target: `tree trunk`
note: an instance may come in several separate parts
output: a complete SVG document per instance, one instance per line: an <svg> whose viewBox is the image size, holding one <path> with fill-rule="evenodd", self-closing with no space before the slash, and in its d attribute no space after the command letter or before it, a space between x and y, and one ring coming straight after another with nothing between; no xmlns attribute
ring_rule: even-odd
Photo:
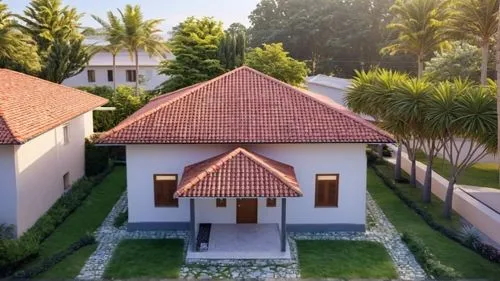
<svg viewBox="0 0 500 281"><path fill-rule="evenodd" d="M480 82L483 86L487 84L488 65L489 49L489 43L486 39L486 41L482 43L481 50L482 53L481 70Z"/></svg>
<svg viewBox="0 0 500 281"><path fill-rule="evenodd" d="M497 125L498 123L497 130L498 128L497 137L498 138L497 145L497 153L496 158L497 156L498 181L500 186L500 113L500 100L500 48L500 20L499 22L499 27L497 33L497 57L497 63L496 67L497 71L497 82L496 80L497 86ZM499 9L500 11L500 6Z"/></svg>
<svg viewBox="0 0 500 281"><path fill-rule="evenodd" d="M112 77L113 81L113 89L115 93L116 91L116 54L111 55L113 56L113 75Z"/></svg>
<svg viewBox="0 0 500 281"><path fill-rule="evenodd" d="M394 174L395 181L400 181L401 179L401 165L402 147L400 143L398 146L396 158L395 172L394 170L395 176Z"/></svg>
<svg viewBox="0 0 500 281"><path fill-rule="evenodd" d="M422 194L422 201L425 203L429 203L431 202L432 184L432 175L433 157L432 153L429 153L427 160L427 165L423 187Z"/></svg>
<svg viewBox="0 0 500 281"><path fill-rule="evenodd" d="M135 89L136 95L139 95L139 71L138 54L138 50L135 50L135 70L136 74L135 81Z"/></svg>
<svg viewBox="0 0 500 281"><path fill-rule="evenodd" d="M415 157L412 157L411 162L411 166L410 181L410 185L414 187L417 185L416 176L416 161Z"/></svg>
<svg viewBox="0 0 500 281"><path fill-rule="evenodd" d="M423 59L423 55L418 55L417 59L418 69L417 77L420 78L422 78L423 74L424 66Z"/></svg>
<svg viewBox="0 0 500 281"><path fill-rule="evenodd" d="M453 197L454 189L454 185L456 180L455 177L451 177L453 178L449 179L449 182L446 194L445 202L443 211L443 216L446 218L450 219L451 217L452 209Z"/></svg>
<svg viewBox="0 0 500 281"><path fill-rule="evenodd" d="M379 144L377 147L378 149L378 153L380 158L382 159L383 157L383 150L384 146L383 144Z"/></svg>

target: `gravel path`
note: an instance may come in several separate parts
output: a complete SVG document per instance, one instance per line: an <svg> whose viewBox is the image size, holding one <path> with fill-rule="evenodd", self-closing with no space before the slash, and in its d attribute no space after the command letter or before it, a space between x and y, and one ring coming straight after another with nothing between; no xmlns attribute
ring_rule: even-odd
<svg viewBox="0 0 500 281"><path fill-rule="evenodd" d="M292 255L292 260L203 260L187 263L181 268L180 277L189 279L198 278L208 278L219 279L236 278L241 279L300 278L300 274L295 240L336 240L373 241L381 243L386 248L394 263L401 280L423 280L428 278L423 270L401 239L397 231L367 192L367 212L373 222L365 233L352 232L302 233L289 233L289 242ZM116 228L112 225L116 217L127 208L126 192L117 203L96 233L96 238L99 244L98 248L90 257L78 276L78 280L95 280L102 279L104 271L112 256L114 250L122 239L166 239L180 238L186 240L185 247L187 248L189 236L187 231L143 231L127 232L126 227Z"/></svg>

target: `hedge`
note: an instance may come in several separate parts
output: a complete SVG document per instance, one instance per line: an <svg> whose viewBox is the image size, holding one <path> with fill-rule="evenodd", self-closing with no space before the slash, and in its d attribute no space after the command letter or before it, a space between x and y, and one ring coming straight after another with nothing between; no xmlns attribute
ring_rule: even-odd
<svg viewBox="0 0 500 281"><path fill-rule="evenodd" d="M435 257L431 252L429 248L427 248L421 240L415 236L411 234L404 232L401 238L407 244L409 249L414 255L418 262L422 265L424 269L428 274L441 279L456 279L462 276L452 268L442 264Z"/></svg>
<svg viewBox="0 0 500 281"><path fill-rule="evenodd" d="M99 174L105 171L109 167L110 157L109 147L100 147L95 145L92 140L86 139L85 142L85 176L94 176Z"/></svg>
<svg viewBox="0 0 500 281"><path fill-rule="evenodd" d="M19 271L14 274L14 278L19 279L28 279L36 276L42 273L47 271L70 255L74 253L80 249L86 246L97 243L93 235L87 234L81 238L76 242L72 244L66 249L55 254L45 259L39 264L26 270Z"/></svg>
<svg viewBox="0 0 500 281"><path fill-rule="evenodd" d="M47 237L51 235L54 231L87 197L91 192L93 187L102 181L111 171L111 167L104 172L96 176L88 178L86 177L79 180L73 184L71 189L60 197L46 213L38 219L36 223L18 239L0 239L0 277L9 275L21 266L37 256L40 250L40 245Z"/></svg>
<svg viewBox="0 0 500 281"><path fill-rule="evenodd" d="M474 251L482 256L487 259L494 262L500 263L500 253L497 249L492 246L488 244L483 243L479 241L472 244L465 243L460 237L457 232L444 226L440 224L433 218L431 214L424 209L420 208L416 203L400 191L398 187L394 184L392 180L388 178L373 164L369 164L375 173L384 183L388 187L411 209L416 213L433 229L441 233L450 239L454 240L461 245Z"/></svg>

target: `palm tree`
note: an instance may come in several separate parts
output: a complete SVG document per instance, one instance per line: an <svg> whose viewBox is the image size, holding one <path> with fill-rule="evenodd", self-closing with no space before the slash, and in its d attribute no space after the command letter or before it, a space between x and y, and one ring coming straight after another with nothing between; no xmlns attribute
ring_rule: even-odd
<svg viewBox="0 0 500 281"><path fill-rule="evenodd" d="M98 46L95 51L103 51L108 52L112 55L113 71L113 88L116 92L116 56L120 53L123 48L123 45L121 41L121 33L124 28L122 23L119 18L112 13L113 12L108 12L107 14L108 22L94 15L91 16L101 25L102 29L98 34L104 35L108 44L104 46Z"/></svg>
<svg viewBox="0 0 500 281"><path fill-rule="evenodd" d="M439 84L436 88L435 96L429 104L426 113L430 126L440 130L444 133L444 150L446 154L446 158L450 161L451 165L450 173L448 179L449 182L445 199L445 203L443 213L444 217L450 218L452 206L454 187L458 177L464 170L483 158L487 154L495 151L497 146L497 120L496 103L494 91L494 87L482 87L473 85L466 81L457 80L453 82L444 82ZM465 141L471 143L466 149L464 145Z"/></svg>
<svg viewBox="0 0 500 281"><path fill-rule="evenodd" d="M447 25L447 32L453 37L459 39L464 39L472 41L477 44L481 49L482 56L481 65L481 76L480 81L484 87L487 83L487 79L489 52L489 45L493 36L497 33L498 27L499 0L462 0L458 1L454 0L449 7L449 17Z"/></svg>
<svg viewBox="0 0 500 281"><path fill-rule="evenodd" d="M165 58L168 47L160 35L161 31L158 27L163 20L157 19L144 20L140 7L137 5L127 5L124 11L118 10L121 17L122 27L116 37L123 46L134 59L135 63L136 78L135 81L136 94L139 94L139 61L139 51L144 50L149 56L160 56Z"/></svg>
<svg viewBox="0 0 500 281"><path fill-rule="evenodd" d="M37 50L36 43L28 36L24 34L19 30L15 20L12 19L13 15L7 11L7 5L0 1L0 63L3 65L7 65L11 66L16 65L27 70L29 72L36 72L40 70L40 62L39 57L37 54Z"/></svg>
<svg viewBox="0 0 500 281"><path fill-rule="evenodd" d="M445 18L445 14L443 11L444 2L436 0L397 0L390 10L394 17L393 21L387 26L390 30L397 32L398 37L393 43L381 50L382 53L386 53L393 55L400 53L409 53L417 56L418 74L418 78L422 77L424 66L424 59L443 45L442 28L442 23Z"/></svg>

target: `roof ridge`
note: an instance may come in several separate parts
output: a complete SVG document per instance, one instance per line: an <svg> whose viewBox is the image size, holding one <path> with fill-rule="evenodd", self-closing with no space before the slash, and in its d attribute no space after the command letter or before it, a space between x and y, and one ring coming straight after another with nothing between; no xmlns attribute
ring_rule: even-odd
<svg viewBox="0 0 500 281"><path fill-rule="evenodd" d="M202 180L207 176L219 169L226 163L237 156L241 154L243 155L254 163L260 166L275 176L279 180L288 187L292 189L299 194L303 194L300 190L291 184L290 182L283 173L266 163L260 158L261 156L253 153L241 147L237 147L237 148L231 151L224 154L218 155L220 156L224 155L224 156L194 177L194 179L185 184L183 190L182 188L182 193L188 192L191 188Z"/></svg>
<svg viewBox="0 0 500 281"><path fill-rule="evenodd" d="M364 120L356 115L344 112L344 109L348 111L348 109L330 99L332 103L334 103L340 107L343 107L343 109L340 109L315 97L310 94L314 94L313 93L304 89L294 87L282 81L268 75L246 66L243 67L257 74L269 79L274 82L293 90L293 92L301 94L309 99L327 107L328 107L358 123L371 129L384 136L389 137L386 132L374 125Z"/></svg>
<svg viewBox="0 0 500 281"><path fill-rule="evenodd" d="M242 148L241 149L243 154L252 160L257 164L264 168L270 172L287 186L295 191L300 194L302 194L302 192L290 183L290 182L282 172L276 169L265 162L265 160L261 159L260 160L261 155L253 153L250 152Z"/></svg>
<svg viewBox="0 0 500 281"><path fill-rule="evenodd" d="M178 93L184 90L187 92L181 94L180 96L169 101L161 104L156 107L149 110L143 113L138 116L127 122L132 116L128 117L116 126L110 130L102 134L101 135L100 139L104 139L117 131L125 128L143 119L143 118L153 114L162 108L163 108L176 102L193 93L200 88L211 84L237 71L244 69L243 67L240 67L216 77L213 78L207 81L202 82L185 87L172 92L167 93L157 97L151 100L148 104L153 101L158 99L167 97L170 95Z"/></svg>
<svg viewBox="0 0 500 281"><path fill-rule="evenodd" d="M43 82L49 84L62 87L71 90L79 92L85 95L93 97L102 99L107 101L106 104L110 101L100 96L81 90L77 88L72 87L57 83L47 80L34 76L12 70L5 68L0 68L0 72L1 70L24 76L30 79Z"/></svg>

